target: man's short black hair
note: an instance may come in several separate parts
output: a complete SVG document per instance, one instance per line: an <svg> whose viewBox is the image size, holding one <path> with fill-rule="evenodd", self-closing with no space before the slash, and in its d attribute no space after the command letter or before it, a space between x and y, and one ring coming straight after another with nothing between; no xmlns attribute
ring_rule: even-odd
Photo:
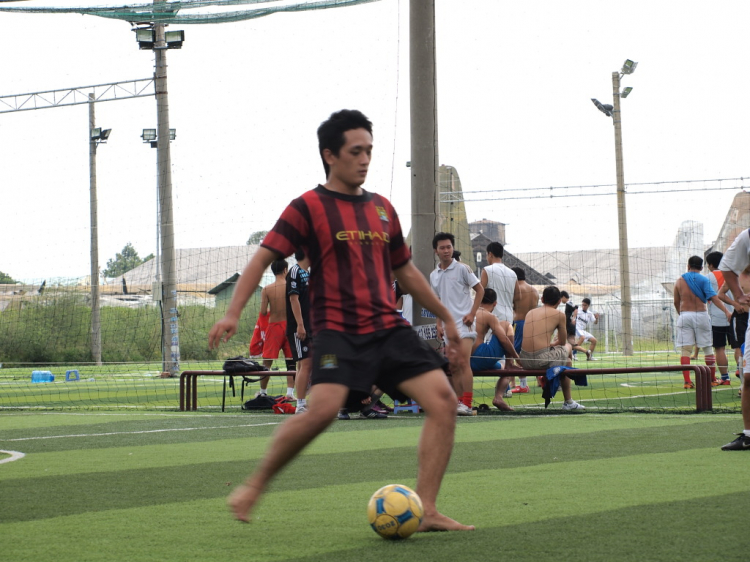
<svg viewBox="0 0 750 562"><path fill-rule="evenodd" d="M561 294L559 289L555 286L548 286L543 290L542 297L542 303L549 305L555 305L559 302L561 298Z"/></svg>
<svg viewBox="0 0 750 562"><path fill-rule="evenodd" d="M518 267L512 267L511 270L516 274L518 281L525 281L526 279L525 272L522 268Z"/></svg>
<svg viewBox="0 0 750 562"><path fill-rule="evenodd" d="M498 258L502 258L504 252L502 243L496 242L490 242L487 247L486 250L487 253L491 253Z"/></svg>
<svg viewBox="0 0 750 562"><path fill-rule="evenodd" d="M289 267L285 259L281 259L279 260L275 260L271 265L271 270L274 275L278 275L284 272Z"/></svg>
<svg viewBox="0 0 750 562"><path fill-rule="evenodd" d="M435 234L432 243L433 249L437 249L438 242L444 240L449 240L455 248L455 238L452 233L443 232L439 232Z"/></svg>
<svg viewBox="0 0 750 562"><path fill-rule="evenodd" d="M566 298L570 299L568 292L563 290L560 293L561 298Z"/></svg>
<svg viewBox="0 0 750 562"><path fill-rule="evenodd" d="M493 289L489 288L485 288L483 297L481 303L484 304L494 304L497 300L497 294Z"/></svg>
<svg viewBox="0 0 750 562"><path fill-rule="evenodd" d="M584 298L583 300L582 298L582 303L590 305L591 304L591 300L588 298Z"/></svg>
<svg viewBox="0 0 750 562"><path fill-rule="evenodd" d="M703 260L701 257L697 256L691 256L688 261L688 267L691 269L703 270Z"/></svg>
<svg viewBox="0 0 750 562"><path fill-rule="evenodd" d="M708 254L705 259L706 263L717 270L723 257L723 252L715 251Z"/></svg>
<svg viewBox="0 0 750 562"><path fill-rule="evenodd" d="M299 249L295 252L294 256L296 261L298 262L305 259L306 255L304 251L305 250Z"/></svg>
<svg viewBox="0 0 750 562"><path fill-rule="evenodd" d="M319 150L327 178L330 172L330 168L323 157L323 151L328 148L332 154L338 156L341 148L345 143L345 138L344 133L349 130L362 128L368 131L372 136L372 124L366 116L361 112L357 110L347 110L345 109L334 113L325 121L320 125L317 131L319 146Z"/></svg>

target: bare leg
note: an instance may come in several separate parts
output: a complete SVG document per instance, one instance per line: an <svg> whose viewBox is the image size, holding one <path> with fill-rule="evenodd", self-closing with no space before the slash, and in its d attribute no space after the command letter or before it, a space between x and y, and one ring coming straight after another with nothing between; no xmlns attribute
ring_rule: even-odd
<svg viewBox="0 0 750 562"><path fill-rule="evenodd" d="M434 370L403 382L398 386L400 390L418 402L426 414L418 448L419 465L416 491L422 501L424 508L424 516L419 532L434 531L474 530L474 526L464 525L438 512L436 505L436 500L445 471L452 452L456 419L456 411L454 405L454 395L443 372L439 370Z"/></svg>
<svg viewBox="0 0 750 562"><path fill-rule="evenodd" d="M726 377L728 373L728 363L725 346L719 348L715 348L715 355L716 365L722 378Z"/></svg>
<svg viewBox="0 0 750 562"><path fill-rule="evenodd" d="M590 340L590 344L589 351L593 354L597 344L597 339L592 337Z"/></svg>
<svg viewBox="0 0 750 562"><path fill-rule="evenodd" d="M340 407L344 404L348 391L344 385L322 383L314 386L311 392L311 407L305 415L289 417L276 431L270 446L256 471L228 497L227 502L236 519L246 522L250 521L250 512L273 477L291 460L332 423ZM455 417L455 407L450 411Z"/></svg>
<svg viewBox="0 0 750 562"><path fill-rule="evenodd" d="M295 390L297 398L306 399L308 388L310 380L311 369L312 363L312 359L309 357L299 361L297 375L295 381Z"/></svg>
<svg viewBox="0 0 750 562"><path fill-rule="evenodd" d="M492 402L497 408L503 411L513 411L513 408L507 404L504 400L504 394L508 387L512 377L506 377L500 377L496 385L494 398Z"/></svg>
<svg viewBox="0 0 750 562"><path fill-rule="evenodd" d="M260 387L262 391L266 391L269 383L270 377L267 376L260 380ZM263 359L263 365L270 371L273 364L273 359Z"/></svg>
<svg viewBox="0 0 750 562"><path fill-rule="evenodd" d="M750 376L749 378L746 372L742 383L741 407L744 429L746 430L750 430Z"/></svg>

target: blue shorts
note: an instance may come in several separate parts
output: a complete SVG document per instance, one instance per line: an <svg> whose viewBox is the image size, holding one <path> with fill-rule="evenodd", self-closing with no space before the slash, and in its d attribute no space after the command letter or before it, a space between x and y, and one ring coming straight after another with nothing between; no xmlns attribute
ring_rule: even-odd
<svg viewBox="0 0 750 562"><path fill-rule="evenodd" d="M470 362L471 370L476 371L502 369L502 366L498 360L505 358L505 352L497 337L493 334L489 342L480 344L472 354Z"/></svg>
<svg viewBox="0 0 750 562"><path fill-rule="evenodd" d="M513 326L515 331L514 342L514 348L516 352L520 354L523 338L523 334L524 330L525 320L518 320L513 322Z"/></svg>

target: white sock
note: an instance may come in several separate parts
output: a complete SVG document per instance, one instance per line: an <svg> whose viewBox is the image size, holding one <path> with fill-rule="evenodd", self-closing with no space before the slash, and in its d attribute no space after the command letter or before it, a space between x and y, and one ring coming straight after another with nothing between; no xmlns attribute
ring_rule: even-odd
<svg viewBox="0 0 750 562"><path fill-rule="evenodd" d="M260 388L262 389L259 390L259 394L266 395L267 393L267 389Z"/></svg>
<svg viewBox="0 0 750 562"><path fill-rule="evenodd" d="M750 437L750 429L745 429L743 432L745 436Z"/></svg>
<svg viewBox="0 0 750 562"><path fill-rule="evenodd" d="M299 398L297 401L297 407L302 407L306 406L306 399L302 398Z"/></svg>
<svg viewBox="0 0 750 562"><path fill-rule="evenodd" d="M527 379L527 377L519 377L519 380L521 388L528 388Z"/></svg>
<svg viewBox="0 0 750 562"><path fill-rule="evenodd" d="M294 388L292 387L287 387L286 394L288 396L292 396L294 393Z"/></svg>

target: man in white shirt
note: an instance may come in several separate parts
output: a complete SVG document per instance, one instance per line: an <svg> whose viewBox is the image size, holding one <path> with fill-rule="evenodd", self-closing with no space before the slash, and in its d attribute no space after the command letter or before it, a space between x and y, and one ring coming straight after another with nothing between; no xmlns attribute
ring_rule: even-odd
<svg viewBox="0 0 750 562"><path fill-rule="evenodd" d="M451 364L452 383L459 400L457 407L457 415L472 415L473 387L473 377L470 365L471 350L477 335L472 328L477 310L484 295L484 290L476 276L465 266L453 258L455 239L451 233L438 232L433 239L433 247L439 259L438 267L430 274L430 285L453 317L461 340L461 347L456 361ZM438 340L443 340L443 324L438 318L437 323ZM471 288L476 292L472 301Z"/></svg>
<svg viewBox="0 0 750 562"><path fill-rule="evenodd" d="M492 242L486 247L488 265L481 271L481 284L483 288L492 288L497 295L497 304L493 312L499 320L513 323L514 317L514 302L520 298L518 280L515 272L503 264L503 246L498 242Z"/></svg>
<svg viewBox="0 0 750 562"><path fill-rule="evenodd" d="M739 274L750 264L750 231L744 229L737 237L723 257L719 268L723 273L725 281L735 298L735 301L742 305L750 305L750 294L745 294L738 281ZM723 446L721 450L750 450L750 377L747 376L750 371L750 346L747 339L750 334L746 333L746 341L743 371L745 375L742 385L742 394L741 401L744 430L735 440Z"/></svg>
<svg viewBox="0 0 750 562"><path fill-rule="evenodd" d="M594 360L593 355L597 342L596 338L590 333L586 329L590 323L597 324L599 319L599 314L588 310L592 301L588 298L584 298L576 317L576 336L577 338L576 345L580 346L585 342L590 342L589 352L587 355L587 360Z"/></svg>

